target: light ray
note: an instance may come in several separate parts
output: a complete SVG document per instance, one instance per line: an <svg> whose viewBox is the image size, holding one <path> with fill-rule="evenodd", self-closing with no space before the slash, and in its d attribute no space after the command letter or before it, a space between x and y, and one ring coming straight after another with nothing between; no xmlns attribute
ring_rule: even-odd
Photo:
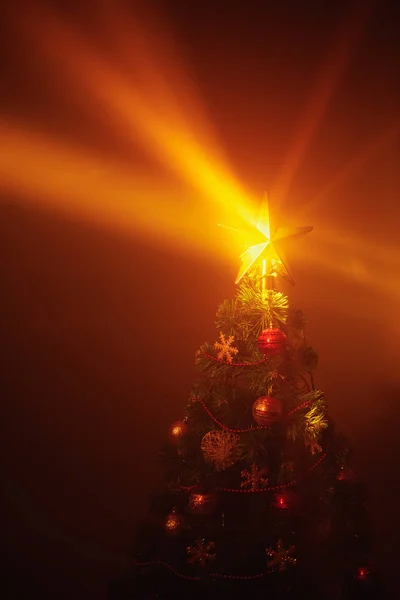
<svg viewBox="0 0 400 600"><path fill-rule="evenodd" d="M398 248L380 244L372 239L366 243L365 239L352 233L347 232L341 227L336 230L320 226L315 229L313 246L305 244L302 249L302 259L311 265L320 267L327 274L331 273L365 287L367 294L373 289L385 294L392 300L396 298L400 300L400 252Z"/></svg>
<svg viewBox="0 0 400 600"><path fill-rule="evenodd" d="M110 23L110 35L114 40L120 30L120 46L115 47L114 60L91 45L89 39L48 13L41 13L35 3L32 11L24 11L25 35L35 42L37 51L41 48L47 59L62 76L63 85L67 88L67 80L76 93L85 94L88 111L96 108L134 148L139 142L166 167L197 193L184 200L166 194L166 186L124 165L105 165L101 159L27 131L6 130L3 136L0 157L2 185L37 202L40 196L49 205L87 216L105 223L113 222L132 231L150 232L166 240L207 250L211 241L204 236L198 219L199 209L190 205L193 197L213 207L215 217L217 207L233 217L238 215L268 238L275 233L254 218L254 198L238 181L222 152L193 90L187 91L187 82L176 55L163 56L165 47L159 48L157 32L153 32L149 42L139 23L125 20L125 13L109 12L117 16L114 24ZM299 165L347 60L347 50L341 54L316 94L300 134L281 176L282 189L287 189ZM359 265L359 280L374 286L374 252L340 261L337 257L351 254L358 245L353 238L346 251L338 249L344 236L324 230L324 236L336 236L334 246L321 245L322 250L309 256L310 263L318 263L335 272L354 277ZM391 265L390 253L382 252L382 270ZM398 282L392 277L393 289ZM347 267L352 261L353 271Z"/></svg>
<svg viewBox="0 0 400 600"><path fill-rule="evenodd" d="M379 132L373 139L366 143L363 143L363 150L354 156L344 164L344 166L311 200L307 202L307 209L311 208L317 204L325 201L334 193L335 189L344 183L348 179L359 171L375 157L386 147L395 140L397 139L400 133L400 119L397 119L382 131Z"/></svg>
<svg viewBox="0 0 400 600"><path fill-rule="evenodd" d="M337 40L330 53L330 57L324 60L320 74L311 93L304 112L299 121L299 125L295 133L284 163L271 189L271 193L279 205L283 205L287 200L287 195L293 180L303 160L321 121L325 114L331 99L349 63L352 51L358 42L363 32L373 4L370 0L364 0L360 2L356 0L345 18L341 29L338 33Z"/></svg>
<svg viewBox="0 0 400 600"><path fill-rule="evenodd" d="M104 161L101 157L82 152L76 148L66 146L37 133L15 125L8 124L0 123L1 134L0 155L0 189L21 195L27 201L80 217L104 225L116 227L130 233L145 233L175 246L183 245L189 252L194 249L205 252L213 247L213 240L198 235L199 211L186 210L184 228L180 218L182 207L182 198L176 190L167 192L168 186L161 180L156 180L143 172L134 173L132 169L110 161Z"/></svg>
<svg viewBox="0 0 400 600"><path fill-rule="evenodd" d="M138 80L137 72L127 76L127 70L116 64L112 65L99 55L79 33L70 26L57 20L54 15L40 14L26 14L27 34L36 33L35 40L54 62L58 69L62 67L64 74L70 77L72 85L81 87L93 104L103 106L108 117L117 131L134 145L140 140L159 161L207 199L231 211L247 221L252 220L253 198L236 179L213 142L202 121L202 138L196 127L196 112L191 113L192 103L183 108L152 66L154 61L145 48L137 59L137 64L147 67L146 78L140 69L141 80L151 80L152 86L148 87ZM133 22L130 36L135 39L141 28ZM163 64L162 57L158 57L159 64ZM210 142L201 143L199 138Z"/></svg>

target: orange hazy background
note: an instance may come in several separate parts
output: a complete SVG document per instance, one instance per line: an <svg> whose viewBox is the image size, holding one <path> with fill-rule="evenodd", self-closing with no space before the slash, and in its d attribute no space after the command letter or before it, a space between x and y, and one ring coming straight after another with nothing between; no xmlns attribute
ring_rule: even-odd
<svg viewBox="0 0 400 600"><path fill-rule="evenodd" d="M24 0L1 9L0 214L3 465L2 502L8 525L3 551L9 576L6 598L33 596L62 599L104 598L107 582L126 564L135 528L159 474L156 455L171 421L178 418L194 377L193 354L202 342L215 339L214 320L217 303L232 295L244 238L217 224L253 231L262 197L267 189L274 224L315 226L312 233L287 245L286 252L297 286L286 291L309 318L308 338L321 356L316 384L325 390L333 418L354 443L356 468L369 487L371 520L376 531L378 558L390 584L398 553L399 523L396 507L400 480L397 473L399 377L400 244L398 240L400 172L400 64L398 10L391 1L249 3L165 0L150 3L118 0L72 2Z"/></svg>

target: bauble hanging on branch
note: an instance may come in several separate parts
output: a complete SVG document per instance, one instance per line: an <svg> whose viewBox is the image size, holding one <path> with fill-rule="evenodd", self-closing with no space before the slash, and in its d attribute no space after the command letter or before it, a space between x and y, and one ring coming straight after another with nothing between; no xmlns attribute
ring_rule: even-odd
<svg viewBox="0 0 400 600"><path fill-rule="evenodd" d="M356 580L365 582L366 581L370 578L371 574L371 568L367 565L358 568L355 573L355 578Z"/></svg>
<svg viewBox="0 0 400 600"><path fill-rule="evenodd" d="M169 431L168 436L171 442L176 445L180 445L184 438L188 435L189 431L189 426L185 420L181 421L177 421L171 424Z"/></svg>
<svg viewBox="0 0 400 600"><path fill-rule="evenodd" d="M212 514L215 510L218 504L218 496L213 492L205 492L193 491L189 497L189 501L188 505L189 511L193 514L204 515L208 515Z"/></svg>
<svg viewBox="0 0 400 600"><path fill-rule="evenodd" d="M240 458L242 454L242 447L240 443L240 436L236 434L225 431L211 430L202 438L201 444L201 448L204 458L208 463L212 464L217 471L222 471L234 465Z"/></svg>
<svg viewBox="0 0 400 600"><path fill-rule="evenodd" d="M177 513L175 508L170 514L168 514L164 522L164 528L167 534L171 536L175 536L175 535L179 534L182 529L184 522L183 516Z"/></svg>
<svg viewBox="0 0 400 600"><path fill-rule="evenodd" d="M287 339L286 334L282 330L278 328L274 328L270 327L270 328L263 330L259 336L257 342L259 350L264 354L269 357L281 354L285 348Z"/></svg>
<svg viewBox="0 0 400 600"><path fill-rule="evenodd" d="M254 419L258 425L262 426L266 426L271 425L280 419L282 415L283 410L281 402L277 399L271 396L262 396L257 398L253 405L252 410L252 414Z"/></svg>

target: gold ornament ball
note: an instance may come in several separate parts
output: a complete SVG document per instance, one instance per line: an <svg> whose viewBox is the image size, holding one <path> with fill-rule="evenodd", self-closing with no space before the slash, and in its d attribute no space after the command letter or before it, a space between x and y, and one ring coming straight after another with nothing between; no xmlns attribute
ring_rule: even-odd
<svg viewBox="0 0 400 600"><path fill-rule="evenodd" d="M189 497L189 511L193 514L204 515L208 515L212 514L215 510L217 506L218 502L218 497L215 493L211 492L206 493L202 492L192 492Z"/></svg>
<svg viewBox="0 0 400 600"><path fill-rule="evenodd" d="M189 428L188 424L184 421L176 421L170 426L169 431L169 437L170 441L176 445L180 444L182 440L186 437L189 432Z"/></svg>
<svg viewBox="0 0 400 600"><path fill-rule="evenodd" d="M212 464L217 471L222 471L234 465L240 458L242 454L242 447L240 443L240 436L231 432L215 430L210 430L202 439L201 444L201 448L204 458L208 463Z"/></svg>
<svg viewBox="0 0 400 600"><path fill-rule="evenodd" d="M273 397L267 396L260 396L254 403L252 409L252 414L254 419L258 425L263 426L271 425L272 424L280 419L283 411L281 402L277 399Z"/></svg>
<svg viewBox="0 0 400 600"><path fill-rule="evenodd" d="M174 509L170 514L168 514L165 520L164 524L164 528L168 535L174 536L178 534L181 530L183 525L184 520L182 516L178 514Z"/></svg>

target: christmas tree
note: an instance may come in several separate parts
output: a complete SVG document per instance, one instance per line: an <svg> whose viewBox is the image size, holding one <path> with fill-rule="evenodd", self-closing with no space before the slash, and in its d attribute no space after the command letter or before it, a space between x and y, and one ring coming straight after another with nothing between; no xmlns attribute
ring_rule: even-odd
<svg viewBox="0 0 400 600"><path fill-rule="evenodd" d="M278 250L280 239L309 232L311 228L278 231L270 234L269 217L265 210L257 224L264 241L248 248L243 255L235 299L222 302L216 314L217 341L206 343L197 351L196 360L200 375L189 395L181 420L170 425L168 442L162 452L166 475L164 484L151 498L149 512L138 533L132 571L110 588L110 598L199 598L267 598L347 599L383 597L371 561L364 488L356 479L350 466L351 448L346 438L338 432L329 416L323 392L313 384L318 355L305 339L306 318L278 288L281 278L294 282Z"/></svg>

